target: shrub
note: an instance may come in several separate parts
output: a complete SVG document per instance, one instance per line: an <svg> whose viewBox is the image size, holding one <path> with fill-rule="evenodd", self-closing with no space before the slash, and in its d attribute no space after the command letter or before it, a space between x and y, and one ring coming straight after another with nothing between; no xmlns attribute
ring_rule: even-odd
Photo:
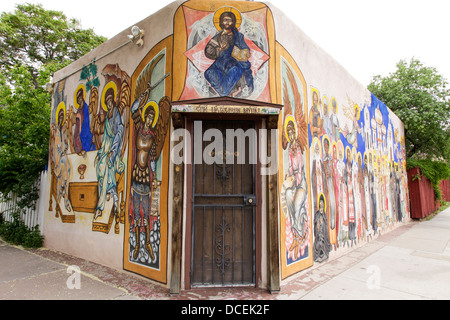
<svg viewBox="0 0 450 320"><path fill-rule="evenodd" d="M40 233L38 226L30 229L25 224L20 218L19 213L13 213L13 222L5 221L2 215L0 215L0 236L7 242L11 243L15 245L21 245L27 248L37 248L42 247L43 243L43 237Z"/></svg>

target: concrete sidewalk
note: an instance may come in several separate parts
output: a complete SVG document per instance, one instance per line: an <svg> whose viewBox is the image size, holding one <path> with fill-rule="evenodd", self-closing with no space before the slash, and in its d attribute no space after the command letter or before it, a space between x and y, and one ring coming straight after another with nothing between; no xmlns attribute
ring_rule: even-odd
<svg viewBox="0 0 450 320"><path fill-rule="evenodd" d="M362 244L348 253L283 280L281 292L270 294L267 290L250 288L196 289L182 292L180 295L170 296L168 289L159 284L129 272L111 269L91 262L47 249L29 250L9 245L0 240L0 300L189 300L322 300L405 300L450 299L450 207L428 221L411 221L367 243Z"/></svg>

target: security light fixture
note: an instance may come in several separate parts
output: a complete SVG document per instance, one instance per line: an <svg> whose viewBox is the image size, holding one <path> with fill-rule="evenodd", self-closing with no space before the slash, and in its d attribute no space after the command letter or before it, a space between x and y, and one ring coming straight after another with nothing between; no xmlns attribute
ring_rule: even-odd
<svg viewBox="0 0 450 320"><path fill-rule="evenodd" d="M144 44L143 43L144 30L141 29L137 26L133 26L131 29L131 35L128 35L128 38L133 42L139 47L140 47Z"/></svg>

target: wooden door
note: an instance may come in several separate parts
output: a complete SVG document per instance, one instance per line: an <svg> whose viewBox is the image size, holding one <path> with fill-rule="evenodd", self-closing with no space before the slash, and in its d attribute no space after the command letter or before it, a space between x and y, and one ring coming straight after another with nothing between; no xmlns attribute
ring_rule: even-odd
<svg viewBox="0 0 450 320"><path fill-rule="evenodd" d="M223 135L223 150L211 150L211 142L194 135L194 152L200 148L202 152L194 155L193 176L191 268L191 287L208 286L239 286L255 284L255 217L257 201L255 183L256 138L255 123L251 121L201 121L202 136L210 129L217 129ZM231 129L237 136L234 141L232 150L227 150L227 129ZM215 156L217 152L221 153L212 164L208 164L203 158L199 164L198 154L204 155L206 149L206 156ZM245 138L243 133L247 133L249 137ZM240 148L239 142L243 143ZM223 161L218 161L222 157Z"/></svg>

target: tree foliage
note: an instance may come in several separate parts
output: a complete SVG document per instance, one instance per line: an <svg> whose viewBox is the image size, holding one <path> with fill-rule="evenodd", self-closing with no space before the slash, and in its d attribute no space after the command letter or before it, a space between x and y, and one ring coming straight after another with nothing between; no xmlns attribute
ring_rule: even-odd
<svg viewBox="0 0 450 320"><path fill-rule="evenodd" d="M46 10L40 5L16 5L16 10L11 13L3 13L0 17L0 176L0 192L4 195L12 191L24 200L20 205L24 207L33 205L38 196L37 190L33 188L34 183L48 162L48 152L50 129L51 105L51 93L46 90L46 84L50 82L53 73L91 50L107 39L96 35L91 29L85 30L81 29L79 21L73 19L69 20L62 12Z"/></svg>
<svg viewBox="0 0 450 320"><path fill-rule="evenodd" d="M440 188L440 182L450 178L450 168L447 163L440 161L434 161L430 159L416 159L410 158L407 163L407 169L416 168L420 168L420 174L426 177L430 182L433 188L436 202L442 199L442 191Z"/></svg>
<svg viewBox="0 0 450 320"><path fill-rule="evenodd" d="M403 60L397 63L397 70L385 77L375 76L367 88L382 101L398 116L405 126L405 139L407 158L430 158L448 163L450 159L450 133L449 129L450 111L450 91L447 86L447 80L437 72L436 68L424 66L418 59L412 58L409 63Z"/></svg>
<svg viewBox="0 0 450 320"><path fill-rule="evenodd" d="M16 10L11 13L2 13L0 20L0 69L3 73L7 73L18 65L26 65L35 79L39 76L39 68L49 63L64 64L68 64L68 62L77 60L97 46L104 42L107 38L96 35L92 29L82 29L79 21L75 19L69 19L61 11L45 10L42 5L24 4L22 5L16 5Z"/></svg>

